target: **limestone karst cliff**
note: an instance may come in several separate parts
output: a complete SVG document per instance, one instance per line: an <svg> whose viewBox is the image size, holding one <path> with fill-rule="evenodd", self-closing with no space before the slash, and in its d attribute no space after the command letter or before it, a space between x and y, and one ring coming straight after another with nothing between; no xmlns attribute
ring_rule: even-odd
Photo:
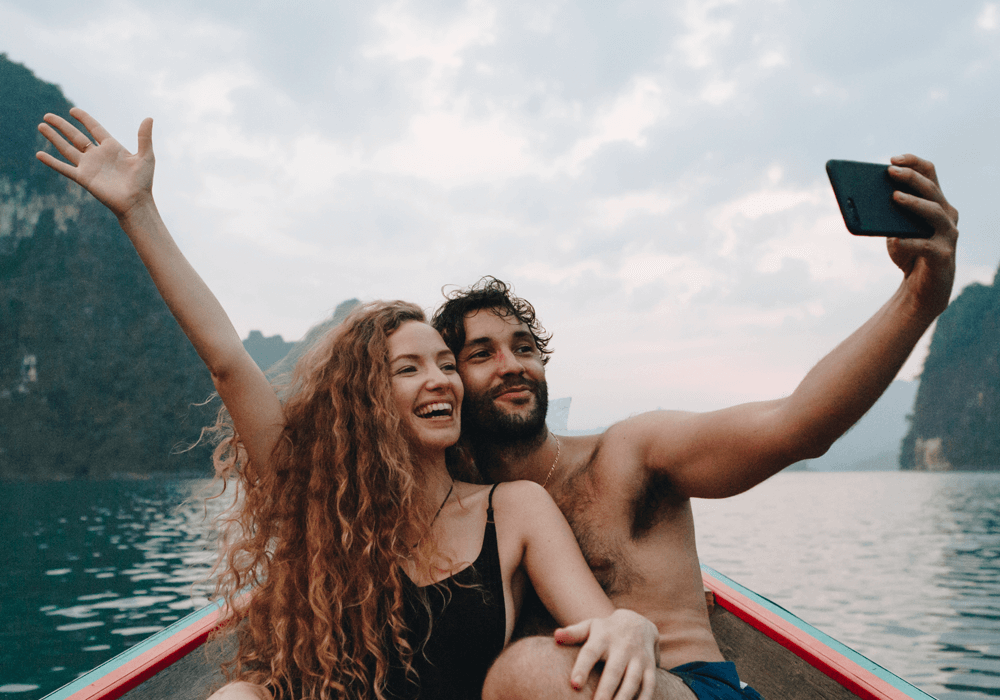
<svg viewBox="0 0 1000 700"><path fill-rule="evenodd" d="M67 114L70 104L56 86L41 81L26 68L0 55L0 276L0 478L50 478L188 471L210 472L207 449L179 453L179 449L196 440L213 410L193 405L206 399L213 390L209 375L169 313L114 217L80 188L38 163L33 154L45 143L35 129L45 111Z"/></svg>
<svg viewBox="0 0 1000 700"><path fill-rule="evenodd" d="M972 284L965 288L938 320L924 367L911 419L910 430L902 442L901 467L907 469L940 471L958 469L1000 469L1000 269L992 285Z"/></svg>

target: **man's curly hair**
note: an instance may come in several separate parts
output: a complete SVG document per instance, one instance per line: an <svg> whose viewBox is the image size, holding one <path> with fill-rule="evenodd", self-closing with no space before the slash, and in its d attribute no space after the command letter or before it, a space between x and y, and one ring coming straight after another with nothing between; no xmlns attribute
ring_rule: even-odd
<svg viewBox="0 0 1000 700"><path fill-rule="evenodd" d="M549 361L552 351L546 348L552 337L538 322L533 306L526 300L515 295L513 286L492 276L485 276L469 287L445 294L446 300L434 314L431 324L442 336L446 344L457 357L465 344L466 338L464 321L468 314L484 309L502 317L512 316L527 326L540 353L543 365Z"/></svg>

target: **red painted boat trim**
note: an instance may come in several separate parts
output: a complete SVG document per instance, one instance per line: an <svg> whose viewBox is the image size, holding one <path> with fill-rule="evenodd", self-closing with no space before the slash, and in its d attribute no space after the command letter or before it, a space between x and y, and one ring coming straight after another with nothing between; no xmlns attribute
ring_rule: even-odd
<svg viewBox="0 0 1000 700"><path fill-rule="evenodd" d="M912 696L905 693L781 617L703 571L702 575L706 587L714 592L716 603L804 660L864 700L912 700Z"/></svg>
<svg viewBox="0 0 1000 700"><path fill-rule="evenodd" d="M717 604L792 652L812 666L864 700L911 700L930 697L917 689L911 694L899 689L798 626L717 578L703 568L703 580L706 587L713 592ZM130 659L113 668L85 686L74 692L68 687L51 695L59 700L115 700L204 644L210 634L220 626L221 609L216 608ZM100 673L100 667L88 675ZM86 680L82 678L69 686Z"/></svg>
<svg viewBox="0 0 1000 700"><path fill-rule="evenodd" d="M109 672L95 681L69 696L65 700L115 700L177 661L205 643L210 633L220 626L221 608L209 613L199 620L177 632L150 649Z"/></svg>

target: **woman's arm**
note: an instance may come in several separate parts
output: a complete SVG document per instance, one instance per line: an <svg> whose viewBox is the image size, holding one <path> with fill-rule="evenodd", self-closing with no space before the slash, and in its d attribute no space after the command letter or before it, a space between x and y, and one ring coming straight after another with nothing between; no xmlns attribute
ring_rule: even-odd
<svg viewBox="0 0 1000 700"><path fill-rule="evenodd" d="M564 516L545 490L533 482L512 482L497 490L497 497L502 493L503 520L515 527L522 547L521 563L541 601L560 625L574 625L571 630L557 630L556 642L575 643L584 640L571 675L573 687L582 687L595 664L604 660L605 665L594 699L611 698L631 698L641 689L640 699L651 698L655 685L655 670L659 660L658 631L654 624L637 613L616 609L594 577Z"/></svg>
<svg viewBox="0 0 1000 700"><path fill-rule="evenodd" d="M40 161L86 189L115 214L172 313L211 373L213 381L230 414L251 460L260 464L268 461L284 425L282 407L265 376L246 352L238 335L221 305L175 244L157 210L152 194L154 159L152 144L152 119L146 118L139 128L137 154L129 153L91 116L78 107L69 111L95 138L96 144L68 121L56 115L46 114L39 130L68 162L63 162L44 152L36 154Z"/></svg>

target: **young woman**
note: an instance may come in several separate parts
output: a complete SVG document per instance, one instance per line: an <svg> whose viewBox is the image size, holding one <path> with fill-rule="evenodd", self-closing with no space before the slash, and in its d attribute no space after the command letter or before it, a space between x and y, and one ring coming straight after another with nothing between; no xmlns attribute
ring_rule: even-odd
<svg viewBox="0 0 1000 700"><path fill-rule="evenodd" d="M95 138L96 144L62 117L47 114L39 129L69 163L39 152L39 160L87 189L116 215L176 319L208 367L231 421L231 433L216 452L216 476L237 485L237 499L222 522L219 590L226 600L240 643L229 673L236 681L217 692L217 698L478 698L488 665L509 641L528 579L557 621L570 626L557 633L558 642L583 645L569 683L580 687L598 661L606 662L594 698L652 697L658 635L654 625L635 613L615 610L591 574L561 513L541 487L528 481L486 486L457 479L461 464L447 453L459 438L463 390L452 355L416 305L385 301L364 307L327 335L298 365L284 405L246 351L220 304L177 248L158 213L152 197L153 159L150 118L140 125L137 154L130 154L85 112L70 110ZM254 595L242 598L237 594L252 584Z"/></svg>

